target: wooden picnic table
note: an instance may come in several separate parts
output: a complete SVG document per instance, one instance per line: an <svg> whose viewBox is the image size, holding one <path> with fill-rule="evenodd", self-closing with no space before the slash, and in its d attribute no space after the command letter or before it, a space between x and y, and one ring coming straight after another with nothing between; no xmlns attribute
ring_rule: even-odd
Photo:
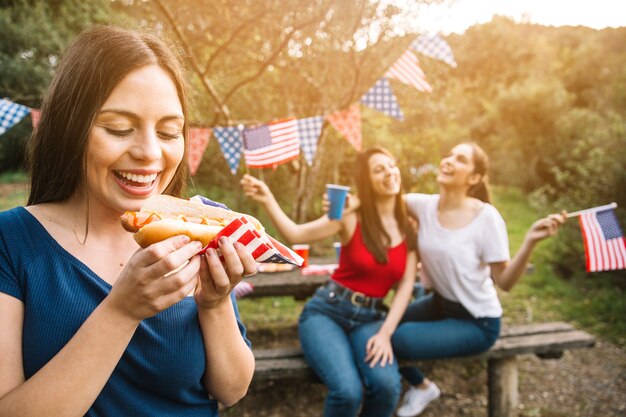
<svg viewBox="0 0 626 417"><path fill-rule="evenodd" d="M246 298L253 298L275 296L291 296L298 300L307 298L313 294L317 288L327 282L330 276L328 274L320 275L302 275L300 268L297 267L290 271L267 273L260 272L254 276L243 279L254 287L254 291L247 295ZM309 265L315 264L324 265L336 263L336 258L309 258Z"/></svg>

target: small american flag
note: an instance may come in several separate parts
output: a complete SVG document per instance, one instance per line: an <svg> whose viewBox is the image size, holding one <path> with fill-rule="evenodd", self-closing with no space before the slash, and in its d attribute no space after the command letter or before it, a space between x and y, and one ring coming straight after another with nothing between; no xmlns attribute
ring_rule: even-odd
<svg viewBox="0 0 626 417"><path fill-rule="evenodd" d="M424 73L418 64L418 58L412 51L407 50L402 55L385 74L386 77L396 79L404 83L412 86L422 92L432 92L432 88L426 80Z"/></svg>
<svg viewBox="0 0 626 417"><path fill-rule="evenodd" d="M286 263L293 264L298 266L302 265L303 259L293 251L276 240L265 234L259 232L245 217L241 217L232 221L223 228L215 237L213 241L203 248L203 252L210 248L215 249L221 258L221 253L218 242L219 238L223 236L227 237L232 243L238 242L244 245L258 263Z"/></svg>
<svg viewBox="0 0 626 417"><path fill-rule="evenodd" d="M252 168L259 168L274 167L279 164L287 162L298 158L300 153L300 147L297 122L295 118L281 120L275 121L263 126L254 128L247 128L243 130L244 148L244 155L247 165Z"/></svg>
<svg viewBox="0 0 626 417"><path fill-rule="evenodd" d="M585 248L586 258L586 268L587 272L603 271L609 270L626 269L626 246L624 236L613 210L607 210L584 213L580 215L579 220Z"/></svg>

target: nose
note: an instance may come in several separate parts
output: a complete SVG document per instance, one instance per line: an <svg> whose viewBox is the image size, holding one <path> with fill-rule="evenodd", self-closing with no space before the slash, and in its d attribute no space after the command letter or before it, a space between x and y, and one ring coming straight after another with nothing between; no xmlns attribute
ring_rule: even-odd
<svg viewBox="0 0 626 417"><path fill-rule="evenodd" d="M129 154L135 159L145 161L152 161L160 159L162 155L161 143L158 137L154 131L142 130L135 136L135 140Z"/></svg>

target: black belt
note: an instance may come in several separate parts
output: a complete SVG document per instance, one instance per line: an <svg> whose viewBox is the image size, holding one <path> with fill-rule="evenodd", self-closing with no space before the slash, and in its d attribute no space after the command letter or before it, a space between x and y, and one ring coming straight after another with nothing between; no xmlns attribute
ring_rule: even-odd
<svg viewBox="0 0 626 417"><path fill-rule="evenodd" d="M360 292L352 290L339 284L331 280L323 286L331 292L331 298L333 292L340 297L348 299L353 305L368 308L372 308L384 311L388 311L388 307L383 304L383 298L380 298L368 296Z"/></svg>

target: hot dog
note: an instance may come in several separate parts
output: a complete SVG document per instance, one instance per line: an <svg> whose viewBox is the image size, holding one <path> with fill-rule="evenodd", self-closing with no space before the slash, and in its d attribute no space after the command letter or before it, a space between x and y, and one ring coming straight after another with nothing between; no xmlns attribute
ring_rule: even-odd
<svg viewBox="0 0 626 417"><path fill-rule="evenodd" d="M146 200L139 212L126 212L121 217L122 226L128 231L134 233L134 237L141 247L145 247L173 236L180 235L187 235L192 240L198 240L205 246L212 241L215 237L228 223L237 218L244 217L260 232L264 230L259 221L251 216L220 208L203 204L199 202L182 199L166 195L156 195Z"/></svg>

